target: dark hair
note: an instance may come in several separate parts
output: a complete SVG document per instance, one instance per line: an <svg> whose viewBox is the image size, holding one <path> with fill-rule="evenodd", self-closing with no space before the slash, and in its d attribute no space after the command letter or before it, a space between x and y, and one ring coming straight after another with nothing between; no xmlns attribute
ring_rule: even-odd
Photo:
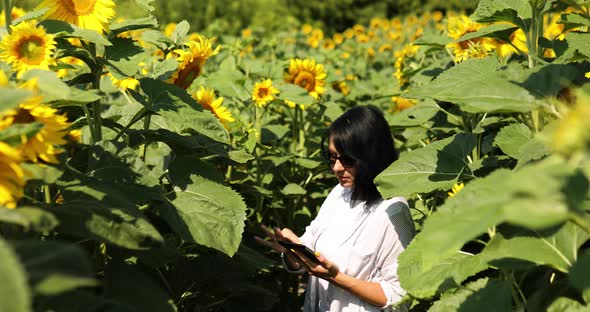
<svg viewBox="0 0 590 312"><path fill-rule="evenodd" d="M327 151L327 142L331 137L338 152L342 155L346 155L356 160L355 167L356 171L355 180L352 190L352 201L365 201L367 206L377 200L382 198L374 183L374 178L398 158L398 153L395 148L389 125L380 111L374 107L364 106L358 106L348 110L330 125L322 139L321 147L323 152Z"/></svg>

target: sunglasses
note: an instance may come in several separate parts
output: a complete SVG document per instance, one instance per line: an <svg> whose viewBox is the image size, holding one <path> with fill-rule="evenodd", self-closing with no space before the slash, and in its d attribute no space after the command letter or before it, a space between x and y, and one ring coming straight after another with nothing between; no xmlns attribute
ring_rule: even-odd
<svg viewBox="0 0 590 312"><path fill-rule="evenodd" d="M341 164L344 168L351 168L355 166L356 162L356 160L346 155L342 155L338 156L329 152L330 151L326 151L322 153L324 157L328 161L331 167L335 167L336 160L339 160Z"/></svg>

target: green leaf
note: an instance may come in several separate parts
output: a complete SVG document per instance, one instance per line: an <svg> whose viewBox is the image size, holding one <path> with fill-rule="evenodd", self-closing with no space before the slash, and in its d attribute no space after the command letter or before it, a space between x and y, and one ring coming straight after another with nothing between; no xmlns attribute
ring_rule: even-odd
<svg viewBox="0 0 590 312"><path fill-rule="evenodd" d="M29 278L29 282L37 295L50 296L65 292L80 287L94 286L98 285L97 281L93 278L93 271L89 261L84 253L78 246L70 244L53 241L20 241L15 244L15 249L21 260L27 272Z"/></svg>
<svg viewBox="0 0 590 312"><path fill-rule="evenodd" d="M227 131L215 116L208 111L204 111L186 91L176 86L157 80L149 78L140 79L141 88L147 96L147 101L136 97L137 100L149 110L159 114L162 118L159 123L156 119L152 120L153 124L165 129L181 134L191 133L195 132L206 136L216 141L224 143L229 143L229 135Z"/></svg>
<svg viewBox="0 0 590 312"><path fill-rule="evenodd" d="M177 71L178 67L178 62L175 58L170 58L159 62L156 62L153 66L153 70L149 74L150 77L158 80L165 81L173 75Z"/></svg>
<svg viewBox="0 0 590 312"><path fill-rule="evenodd" d="M513 171L499 168L487 176L470 182L454 197L450 198L424 221L423 229L400 257L400 263L405 263L411 268L400 268L400 270L412 270L416 275L428 272L442 261L451 257L465 244L485 232L490 228L505 221L533 228L544 228L558 224L566 220L569 215L566 199L561 190L574 171L561 161L547 160L525 166L521 170Z"/></svg>
<svg viewBox="0 0 590 312"><path fill-rule="evenodd" d="M42 181L47 184L53 184L63 175L63 171L56 167L50 166L44 164L24 163L20 166L30 174L27 176L27 180L38 180Z"/></svg>
<svg viewBox="0 0 590 312"><path fill-rule="evenodd" d="M17 123L8 127L0 132L0 140L14 146L18 146L22 141L23 136L30 139L43 129L44 125L42 122L34 121L30 123Z"/></svg>
<svg viewBox="0 0 590 312"><path fill-rule="evenodd" d="M171 199L172 206L162 212L163 217L184 240L196 242L202 245L220 250L231 257L236 251L240 243L244 226L246 205L240 195L229 187L214 182L199 176L191 175L192 183L187 185L185 190L175 186L174 191L175 197Z"/></svg>
<svg viewBox="0 0 590 312"><path fill-rule="evenodd" d="M219 94L228 97L234 97L244 102L251 98L251 94L244 86L244 82L245 78L244 74L235 68L227 67L207 75L206 81L206 85L215 90L219 91Z"/></svg>
<svg viewBox="0 0 590 312"><path fill-rule="evenodd" d="M566 36L566 40L569 46L569 49L576 50L580 53L590 58L590 34L586 33L570 32Z"/></svg>
<svg viewBox="0 0 590 312"><path fill-rule="evenodd" d="M375 182L380 192L384 198L399 196L409 197L416 193L424 193L433 191L437 189L450 189L457 181L460 176L465 170L467 166L467 162L466 158L471 152L476 145L476 140L474 136L462 133L452 137L432 143L424 147L405 153L401 154L400 158L376 177Z"/></svg>
<svg viewBox="0 0 590 312"><path fill-rule="evenodd" d="M441 48L443 48L449 43L453 41L447 36L443 36L437 33L427 32L413 43L414 45L435 46Z"/></svg>
<svg viewBox="0 0 590 312"><path fill-rule="evenodd" d="M530 129L522 123L516 123L504 127L499 131L494 141L494 145L499 147L504 153L513 158L517 159L520 155L520 149L533 138Z"/></svg>
<svg viewBox="0 0 590 312"><path fill-rule="evenodd" d="M0 86L0 94L2 94L2 100L0 103L0 113L4 113L7 110L12 109L16 107L23 102L33 94L29 91L24 89L19 89Z"/></svg>
<svg viewBox="0 0 590 312"><path fill-rule="evenodd" d="M121 38L117 37L111 39L112 45L105 48L105 52L106 64L109 71L115 78L122 79L135 76L140 71L140 67L138 65L144 56L144 50L137 42L130 38Z"/></svg>
<svg viewBox="0 0 590 312"><path fill-rule="evenodd" d="M24 21L27 21L33 19L38 19L42 17L49 9L50 8L43 8L43 9L31 11L20 17L13 20L11 24L16 25Z"/></svg>
<svg viewBox="0 0 590 312"><path fill-rule="evenodd" d="M152 6L151 5L154 0L135 0L135 3L141 7L145 12L149 13L153 11L154 11L155 8Z"/></svg>
<svg viewBox="0 0 590 312"><path fill-rule="evenodd" d="M66 203L55 208L54 212L60 222L58 231L62 233L82 238L92 238L97 240L114 244L129 249L145 249L162 242L163 239L159 233L139 211L128 207L123 207L114 205L107 200L104 202L85 200L71 200Z"/></svg>
<svg viewBox="0 0 590 312"><path fill-rule="evenodd" d="M146 17L135 19L128 19L123 21L119 23L114 23L110 25L110 31L109 35L112 36L128 31L150 28L157 28L158 24L157 19L153 16Z"/></svg>
<svg viewBox="0 0 590 312"><path fill-rule="evenodd" d="M565 28L565 29L569 29L576 28L582 26L590 26L590 18L580 13L569 13L565 14L561 14L561 20L557 23L563 24Z"/></svg>
<svg viewBox="0 0 590 312"><path fill-rule="evenodd" d="M291 84L284 84L277 87L280 92L278 98L282 100L288 100L300 105L310 105L314 103L315 99L309 95L307 90L297 85Z"/></svg>
<svg viewBox="0 0 590 312"><path fill-rule="evenodd" d="M251 154L242 149L238 150L233 150L228 152L228 156L231 160L241 164L244 164L251 160L255 159L255 157Z"/></svg>
<svg viewBox="0 0 590 312"><path fill-rule="evenodd" d="M399 277L402 287L414 297L423 298L429 298L437 294L459 286L464 280L473 275L488 268L489 266L486 261L482 261L481 257L477 255L472 255L465 253L457 253L457 254L436 264L428 272L413 271L417 267L412 264L420 259L412 257L400 257L400 265L398 271Z"/></svg>
<svg viewBox="0 0 590 312"><path fill-rule="evenodd" d="M480 38L485 37L503 40L506 42L510 42L510 35L519 28L512 25L506 24L495 24L497 25L492 25L484 27L474 32L470 32L455 40L454 42L460 42L470 40L476 38Z"/></svg>
<svg viewBox="0 0 590 312"><path fill-rule="evenodd" d="M71 92L71 88L66 84L57 76L55 72L51 71L35 69L36 70L27 71L21 78L26 81L33 79L37 79L37 85L40 91L44 92L44 101L48 102L53 101L59 99L67 99Z"/></svg>
<svg viewBox="0 0 590 312"><path fill-rule="evenodd" d="M522 70L522 68L516 68L517 72L523 77L514 81L517 82L526 89L533 95L540 99L552 97L556 97L564 88L568 88L574 85L574 81L580 76L580 70L577 65L571 64L545 64L547 65L538 66L532 69Z"/></svg>
<svg viewBox="0 0 590 312"><path fill-rule="evenodd" d="M429 99L428 100L422 101L416 105L408 109L402 111L398 113L392 115L388 114L386 116L389 125L397 127L405 127L418 126L422 125L433 118L440 110L437 104L433 100Z"/></svg>
<svg viewBox="0 0 590 312"><path fill-rule="evenodd" d="M563 297L559 297L557 300L553 301L549 307L548 306L547 312L561 312L565 311L570 312L586 312L590 311L590 306L580 304L579 302L569 298Z"/></svg>
<svg viewBox="0 0 590 312"><path fill-rule="evenodd" d="M438 301L434 303L428 311L430 312L457 311L461 312L476 311L481 312L510 311L512 306L511 287L509 281L494 279L482 278L474 282L468 284L463 288L452 294L445 295Z"/></svg>
<svg viewBox="0 0 590 312"><path fill-rule="evenodd" d="M100 44L106 46L110 46L111 42L97 32L93 30L83 29L77 26L63 21L55 20L44 20L38 24L46 28L47 33L54 34L57 36L74 37L80 38L93 43Z"/></svg>
<svg viewBox="0 0 590 312"><path fill-rule="evenodd" d="M442 73L431 83L416 87L404 95L407 97L425 99L430 98L454 103L466 112L475 113L520 112L527 112L533 109L537 104L534 97L525 89L503 77L495 58L486 58L484 59L470 59L455 66Z"/></svg>
<svg viewBox="0 0 590 312"><path fill-rule="evenodd" d="M175 312L173 301L169 294L158 279L155 274L136 264L125 263L121 261L113 260L107 265L104 274L104 281L105 297L119 302L134 311L152 311Z"/></svg>
<svg viewBox="0 0 590 312"><path fill-rule="evenodd" d="M26 230L31 230L40 233L46 233L52 230L58 226L59 222L56 218L53 213L36 207L20 207L12 211L17 213L21 216L26 220L26 224L23 224Z"/></svg>
<svg viewBox="0 0 590 312"><path fill-rule="evenodd" d="M502 267L501 259L517 259L527 261L539 265L548 265L555 269L565 273L572 266L576 259L577 255L577 250L590 236L580 228L569 222L555 229L550 229L541 231L521 230L508 236L497 232L479 256L486 258L492 265Z"/></svg>
<svg viewBox="0 0 590 312"><path fill-rule="evenodd" d="M162 50L165 50L174 45L174 43L171 39L164 35L161 31L148 29L142 32L142 39L144 42L152 44Z"/></svg>
<svg viewBox="0 0 590 312"><path fill-rule="evenodd" d="M530 24L530 20L532 16L532 9L528 1L529 0L481 0L474 14L476 21L481 23L488 22L508 22L518 26L526 32L528 29Z"/></svg>
<svg viewBox="0 0 590 312"><path fill-rule="evenodd" d="M304 188L297 184L293 183L290 183L286 185L281 191L284 195L304 195L306 194L306 190Z"/></svg>
<svg viewBox="0 0 590 312"><path fill-rule="evenodd" d="M9 246L4 239L0 238L0 259L2 259L2 265L0 265L0 279L3 281L0 284L0 311L13 312L26 312L33 311L31 304L31 296L29 288L27 284L27 277L24 269L16 254Z"/></svg>
<svg viewBox="0 0 590 312"><path fill-rule="evenodd" d="M184 156L176 156L169 165L170 179L173 185L184 189L188 185L192 184L192 177L201 177L220 184L224 182L224 176L214 165L199 159L191 155Z"/></svg>
<svg viewBox="0 0 590 312"><path fill-rule="evenodd" d="M184 40L190 29L190 25L185 19L177 24L171 36L171 38L177 45L181 45L184 41Z"/></svg>
<svg viewBox="0 0 590 312"><path fill-rule="evenodd" d="M569 270L569 277L572 285L582 292L590 290L590 252L586 252L578 258L576 262Z"/></svg>

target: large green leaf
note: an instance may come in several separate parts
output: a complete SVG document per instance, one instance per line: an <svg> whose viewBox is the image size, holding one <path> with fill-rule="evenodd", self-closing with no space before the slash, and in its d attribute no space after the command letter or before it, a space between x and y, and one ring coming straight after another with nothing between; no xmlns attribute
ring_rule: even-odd
<svg viewBox="0 0 590 312"><path fill-rule="evenodd" d="M484 59L470 59L455 66L442 73L431 83L422 85L410 90L405 96L409 98L416 98L425 99L430 98L454 103L466 112L475 113L516 112L528 112L536 106L535 98L524 88L502 76L502 70L498 70L499 64L495 58L486 58Z"/></svg>
<svg viewBox="0 0 590 312"><path fill-rule="evenodd" d="M21 260L26 270L32 288L37 295L51 296L71 290L80 287L96 286L97 282L93 277L93 271L89 261L83 251L75 245L54 241L20 241L15 244L15 249Z"/></svg>
<svg viewBox="0 0 590 312"><path fill-rule="evenodd" d="M175 197L171 199L172 206L162 212L163 216L167 221L183 239L196 242L203 245L217 249L231 256L235 253L240 243L244 225L246 206L241 196L230 188L196 175L191 175L191 183L183 189L179 187L174 188Z"/></svg>
<svg viewBox="0 0 590 312"><path fill-rule="evenodd" d="M0 266L0 279L3 283L0 283L0 312L27 312L32 311L30 290L27 284L27 277L24 269L16 254L8 245L5 240L0 237L0 259L2 259L2 263Z"/></svg>
<svg viewBox="0 0 590 312"><path fill-rule="evenodd" d="M53 214L40 208L32 207L19 207L16 209L6 209L0 206L0 222L18 225L22 226L26 230L32 230L36 232L47 232L52 230L58 225L58 221Z"/></svg>
<svg viewBox="0 0 590 312"><path fill-rule="evenodd" d="M105 201L77 200L71 200L64 204L54 208L54 212L60 222L58 229L60 233L71 235L82 238L90 238L114 244L129 249L145 249L163 242L163 238L148 220L134 207L125 207L105 197Z"/></svg>
<svg viewBox="0 0 590 312"><path fill-rule="evenodd" d="M530 24L530 19L532 16L532 9L528 0L481 0L475 12L475 18L477 22L508 22L518 26L524 30L527 31Z"/></svg>
<svg viewBox="0 0 590 312"><path fill-rule="evenodd" d="M306 89L302 88L299 86L291 84L285 84L277 87L280 91L279 98L283 100L288 100L301 105L310 105L315 101L314 98L309 95Z"/></svg>
<svg viewBox="0 0 590 312"><path fill-rule="evenodd" d="M13 109L32 95L32 92L24 89L19 89L11 88L0 86L0 94L2 94L2 100L0 103L0 113L2 113L6 110Z"/></svg>
<svg viewBox="0 0 590 312"><path fill-rule="evenodd" d="M439 106L437 105L435 101L430 99L423 101L412 107L395 114L387 114L386 118L390 126L401 127L420 126L433 118L440 110Z"/></svg>
<svg viewBox="0 0 590 312"><path fill-rule="evenodd" d="M510 311L512 306L511 287L510 283L505 280L483 278L468 284L463 288L454 293L445 295L438 301L434 303L428 311L431 312L445 312L449 311L470 312L474 311L483 312L488 311L492 312L499 311Z"/></svg>
<svg viewBox="0 0 590 312"><path fill-rule="evenodd" d="M452 288L458 287L464 280L473 275L490 267L480 256L463 253L459 253L449 258L439 262L427 272L415 271L419 266L401 265L398 270L399 277L403 288L415 297L422 298L429 298L438 293L441 293ZM405 263L411 263L414 261L420 261L420 259L414 259L404 258Z"/></svg>
<svg viewBox="0 0 590 312"><path fill-rule="evenodd" d="M55 35L68 37L71 36L83 39L87 41L99 44L106 46L110 46L111 42L94 30L84 29L72 24L63 21L57 20L45 20L41 22L40 21L40 25L46 28L47 32Z"/></svg>
<svg viewBox="0 0 590 312"><path fill-rule="evenodd" d="M506 42L510 42L510 35L519 28L512 25L506 24L495 24L490 26L484 27L478 30L473 32L469 32L461 37L455 40L455 42L460 42L477 38L486 37L498 39L502 40Z"/></svg>
<svg viewBox="0 0 590 312"><path fill-rule="evenodd" d="M28 71L21 77L25 80L28 80L36 78L38 87L44 96L43 98L44 102L50 102L54 105L59 106L78 106L82 103L89 103L101 99L101 96L95 92L82 90L75 87L70 87L58 77L55 72L51 71L35 69L35 70Z"/></svg>
<svg viewBox="0 0 590 312"><path fill-rule="evenodd" d="M547 312L561 312L565 311L570 312L586 312L590 311L590 306L587 305L583 305L577 301L569 298L561 297L556 300L548 307Z"/></svg>
<svg viewBox="0 0 590 312"><path fill-rule="evenodd" d="M409 197L415 193L423 193L432 191L438 189L450 189L457 181L459 177L465 170L467 166L467 162L466 158L471 152L476 145L476 139L472 135L464 134L458 134L456 136L432 143L422 148L418 149L402 154L398 160L376 177L375 182L380 192L384 197L401 196Z"/></svg>
<svg viewBox="0 0 590 312"><path fill-rule="evenodd" d="M502 149L503 152L509 156L516 159L521 155L520 150L522 147L532 139L532 135L530 129L525 125L521 123L516 123L504 127L500 130L495 139L494 144Z"/></svg>
<svg viewBox="0 0 590 312"><path fill-rule="evenodd" d="M153 311L172 312L176 311L172 302L171 294L169 294L164 286L154 274L137 264L124 263L119 260L113 260L107 266L104 273L105 297L118 302L126 306L134 311Z"/></svg>
<svg viewBox="0 0 590 312"><path fill-rule="evenodd" d="M60 222L58 229L59 232L83 238L91 238L112 243L130 249L143 249L162 244L163 238L136 206L139 203L143 204L147 202L164 200L157 187L151 189L140 185L129 183L106 181L100 181L95 179L85 178L85 179L58 183L61 187L65 203L61 205L56 205L52 210Z"/></svg>
<svg viewBox="0 0 590 312"><path fill-rule="evenodd" d="M196 133L204 135L216 141L224 143L229 143L229 135L227 131L216 117L208 111L204 111L186 91L173 85L165 83L161 81L149 78L144 78L140 80L141 88L147 96L147 101L139 100L148 110L159 114L162 118L158 119L154 118L152 123L161 128L166 129L181 134L191 134Z"/></svg>
<svg viewBox="0 0 590 312"><path fill-rule="evenodd" d="M453 197L448 199L437 211L426 219L422 230L400 257L400 270L412 270L414 276L426 273L441 262L453 256L467 242L486 232L488 228L505 221L530 227L541 228L558 224L568 218L568 207L562 190L573 170L562 162L550 159L524 167L517 171L498 169L486 177L468 183L463 190Z"/></svg>
<svg viewBox="0 0 590 312"><path fill-rule="evenodd" d="M574 49L587 57L590 57L590 44L589 40L590 38L590 34L586 33L571 32L566 35L566 39L570 49Z"/></svg>
<svg viewBox="0 0 590 312"><path fill-rule="evenodd" d="M590 252L586 252L578 258L575 264L570 268L569 272L570 280L573 286L579 290L584 292L590 290Z"/></svg>
<svg viewBox="0 0 590 312"><path fill-rule="evenodd" d="M541 231L522 230L508 236L498 233L492 239L480 255L493 265L498 266L502 266L501 260L506 259L517 259L526 261L539 265L547 265L565 273L576 262L577 256L577 249L590 238L590 236L577 226L569 222L558 228Z"/></svg>
<svg viewBox="0 0 590 312"><path fill-rule="evenodd" d="M138 64L144 56L144 49L136 42L130 38L117 38L110 39L113 45L105 48L105 54L106 64L109 71L115 78L122 79L135 76L140 70Z"/></svg>
<svg viewBox="0 0 590 312"><path fill-rule="evenodd" d="M110 30L109 35L112 36L128 31L141 29L152 28L158 28L158 23L155 17L151 16L135 19L127 19L121 22L110 24Z"/></svg>

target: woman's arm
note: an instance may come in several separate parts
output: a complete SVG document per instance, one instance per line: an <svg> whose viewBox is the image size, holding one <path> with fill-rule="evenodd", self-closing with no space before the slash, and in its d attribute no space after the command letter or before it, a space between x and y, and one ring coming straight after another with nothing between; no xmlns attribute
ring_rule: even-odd
<svg viewBox="0 0 590 312"><path fill-rule="evenodd" d="M379 307L384 307L387 303L387 299L380 283L364 281L359 279L354 278L340 271L337 265L328 260L322 255L316 252L316 256L320 260L320 264L307 261L300 262L308 273L326 280L358 297L366 302Z"/></svg>

